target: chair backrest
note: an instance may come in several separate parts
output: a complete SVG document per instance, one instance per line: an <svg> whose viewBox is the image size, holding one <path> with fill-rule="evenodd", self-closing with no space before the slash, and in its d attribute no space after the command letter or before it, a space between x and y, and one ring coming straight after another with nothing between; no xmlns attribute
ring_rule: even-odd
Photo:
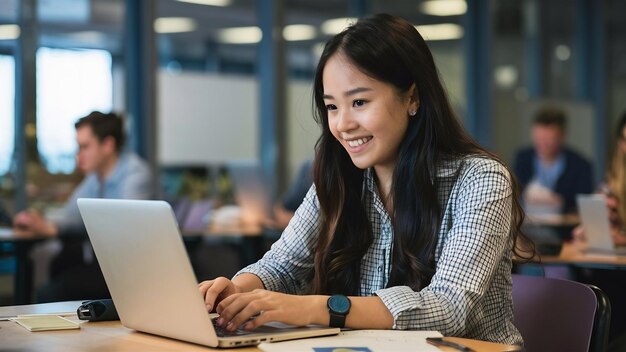
<svg viewBox="0 0 626 352"><path fill-rule="evenodd" d="M589 285L596 295L597 299L597 306L594 324L594 331L592 336L590 348L589 350L595 352L604 352L608 349L611 314L611 305L608 296L599 288L593 285Z"/></svg>
<svg viewBox="0 0 626 352"><path fill-rule="evenodd" d="M591 287L581 283L565 280L531 276L513 275L513 292L514 320L524 339L525 350L529 352L544 351L601 351L606 348L610 315L610 304L604 293L596 287Z"/></svg>

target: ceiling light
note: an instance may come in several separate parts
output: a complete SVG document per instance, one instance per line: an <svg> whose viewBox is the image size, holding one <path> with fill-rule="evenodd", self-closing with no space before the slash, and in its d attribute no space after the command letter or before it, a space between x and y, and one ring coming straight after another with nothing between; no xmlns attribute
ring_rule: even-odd
<svg viewBox="0 0 626 352"><path fill-rule="evenodd" d="M222 29L217 33L217 38L219 42L229 44L252 44L260 42L262 38L262 32L260 28L255 26L251 26L249 27L237 27Z"/></svg>
<svg viewBox="0 0 626 352"><path fill-rule="evenodd" d="M451 23L442 23L444 24L423 25L415 26L425 40L429 41L442 40L449 40L460 39L463 37L464 33L463 29L460 25Z"/></svg>
<svg viewBox="0 0 626 352"><path fill-rule="evenodd" d="M462 15L466 13L467 9L467 5L465 0L431 0L422 2L419 6L420 11L425 14L429 15L438 16L447 16Z"/></svg>
<svg viewBox="0 0 626 352"><path fill-rule="evenodd" d="M571 54L571 50L570 50L569 46L562 44L558 45L557 45L554 52L557 59L561 61L566 61L570 58Z"/></svg>
<svg viewBox="0 0 626 352"><path fill-rule="evenodd" d="M494 79L497 86L504 89L508 89L513 87L517 83L519 74L517 68L512 65L502 65L494 68Z"/></svg>
<svg viewBox="0 0 626 352"><path fill-rule="evenodd" d="M0 40L13 40L19 38L21 31L20 33L20 28L18 25L14 24L7 24L3 25L0 25Z"/></svg>
<svg viewBox="0 0 626 352"><path fill-rule="evenodd" d="M230 6L232 2L232 0L178 0L176 1L194 4L204 5L213 6L218 6L223 7Z"/></svg>
<svg viewBox="0 0 626 352"><path fill-rule="evenodd" d="M154 23L154 29L156 33L164 34L167 33L174 33L189 32L194 31L196 27L196 23L194 19L186 17L162 17L156 19Z"/></svg>
<svg viewBox="0 0 626 352"><path fill-rule="evenodd" d="M322 23L321 28L323 33L330 35L334 35L341 32L347 27L358 21L358 18L350 17L345 17L343 18L339 18L328 20Z"/></svg>
<svg viewBox="0 0 626 352"><path fill-rule="evenodd" d="M288 41L299 41L310 40L315 38L317 34L316 28L312 25L298 24L288 25L283 29L283 37Z"/></svg>

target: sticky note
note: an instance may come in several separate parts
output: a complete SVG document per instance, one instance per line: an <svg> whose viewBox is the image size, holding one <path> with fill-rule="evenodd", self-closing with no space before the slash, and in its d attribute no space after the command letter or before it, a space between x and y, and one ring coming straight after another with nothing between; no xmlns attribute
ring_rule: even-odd
<svg viewBox="0 0 626 352"><path fill-rule="evenodd" d="M28 330L33 332L40 331L56 330L75 329L80 329L80 324L62 317L53 315L40 315L38 316L25 316L13 318L10 320L14 321Z"/></svg>

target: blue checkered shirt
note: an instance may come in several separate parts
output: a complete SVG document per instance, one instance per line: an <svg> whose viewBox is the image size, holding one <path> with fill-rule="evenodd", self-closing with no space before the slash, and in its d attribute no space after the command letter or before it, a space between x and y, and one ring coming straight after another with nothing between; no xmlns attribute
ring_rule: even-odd
<svg viewBox="0 0 626 352"><path fill-rule="evenodd" d="M436 271L429 285L418 292L407 286L386 287L390 275L393 231L391 221L379 196L372 169L365 171L365 202L372 225L374 240L361 262L360 296L378 295L394 317L393 329L436 330L447 336L457 336L511 344L521 344L523 339L513 323L511 284L512 252L511 223L512 191L509 173L500 163L490 159L478 157L463 158L441 162L436 176L439 182L439 198L443 213L441 226L435 252ZM313 185L282 235L261 260L241 270L238 274L246 272L258 276L268 290L294 294L308 294L314 265L314 250L319 227L319 205Z"/></svg>

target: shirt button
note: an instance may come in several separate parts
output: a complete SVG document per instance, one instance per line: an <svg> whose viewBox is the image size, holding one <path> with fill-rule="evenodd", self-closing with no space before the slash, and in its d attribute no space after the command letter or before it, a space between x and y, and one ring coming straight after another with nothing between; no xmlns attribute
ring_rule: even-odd
<svg viewBox="0 0 626 352"><path fill-rule="evenodd" d="M382 272L383 268L382 264L381 266L378 267L378 271L381 272Z"/></svg>

